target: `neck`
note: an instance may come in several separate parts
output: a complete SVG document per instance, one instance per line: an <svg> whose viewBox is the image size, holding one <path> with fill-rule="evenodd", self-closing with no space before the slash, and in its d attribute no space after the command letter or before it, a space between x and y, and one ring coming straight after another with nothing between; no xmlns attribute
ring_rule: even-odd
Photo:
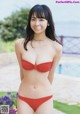
<svg viewBox="0 0 80 114"><path fill-rule="evenodd" d="M47 38L45 34L35 34L33 40L38 41L43 41Z"/></svg>

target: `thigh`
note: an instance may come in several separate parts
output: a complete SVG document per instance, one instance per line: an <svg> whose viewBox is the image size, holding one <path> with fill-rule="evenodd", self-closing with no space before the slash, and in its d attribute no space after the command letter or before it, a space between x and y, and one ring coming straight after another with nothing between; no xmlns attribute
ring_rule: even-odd
<svg viewBox="0 0 80 114"><path fill-rule="evenodd" d="M32 108L25 102L18 98L17 103L17 107L18 113L16 114L34 114L34 112Z"/></svg>
<svg viewBox="0 0 80 114"><path fill-rule="evenodd" d="M53 114L53 98L50 99L40 105L36 111L36 114Z"/></svg>

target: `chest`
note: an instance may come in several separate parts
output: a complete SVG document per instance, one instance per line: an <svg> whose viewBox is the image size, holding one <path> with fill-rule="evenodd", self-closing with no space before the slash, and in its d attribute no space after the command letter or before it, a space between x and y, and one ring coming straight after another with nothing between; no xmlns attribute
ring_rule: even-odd
<svg viewBox="0 0 80 114"><path fill-rule="evenodd" d="M35 48L28 47L28 51L24 50L22 54L22 58L34 64L37 64L48 61L52 61L55 54L55 50L50 46L43 46L45 47Z"/></svg>

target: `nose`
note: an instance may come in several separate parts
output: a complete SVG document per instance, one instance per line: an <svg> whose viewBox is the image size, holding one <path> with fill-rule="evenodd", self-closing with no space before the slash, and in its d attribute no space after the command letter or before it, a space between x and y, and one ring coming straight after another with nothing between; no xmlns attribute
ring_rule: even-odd
<svg viewBox="0 0 80 114"><path fill-rule="evenodd" d="M39 25L40 24L38 19L37 21L36 19L35 25Z"/></svg>

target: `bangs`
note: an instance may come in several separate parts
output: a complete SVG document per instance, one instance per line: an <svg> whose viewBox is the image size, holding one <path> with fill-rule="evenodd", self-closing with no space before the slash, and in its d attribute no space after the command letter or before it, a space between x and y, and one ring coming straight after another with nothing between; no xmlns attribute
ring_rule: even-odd
<svg viewBox="0 0 80 114"><path fill-rule="evenodd" d="M36 16L38 18L43 18L47 20L48 20L48 15L47 11L46 11L41 7L36 7L32 9L31 16Z"/></svg>
<svg viewBox="0 0 80 114"><path fill-rule="evenodd" d="M35 12L31 15L34 17L36 16L38 18L42 18L47 19L44 13L43 12L37 13L39 12Z"/></svg>

